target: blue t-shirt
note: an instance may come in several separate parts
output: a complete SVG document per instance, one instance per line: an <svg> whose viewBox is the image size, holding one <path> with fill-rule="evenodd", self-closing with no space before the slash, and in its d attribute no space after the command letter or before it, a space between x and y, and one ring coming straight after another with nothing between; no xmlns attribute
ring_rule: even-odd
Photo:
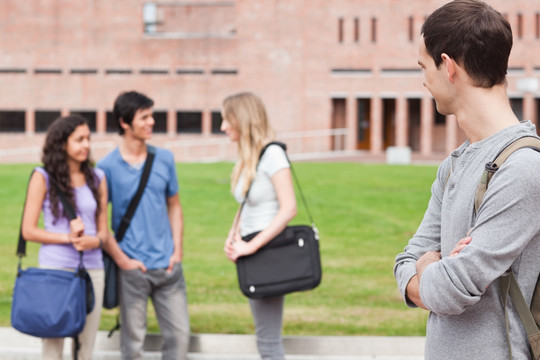
<svg viewBox="0 0 540 360"><path fill-rule="evenodd" d="M174 247L168 213L167 198L177 194L179 188L176 173L176 169L173 154L165 149L155 148L156 152L148 182L129 226L119 246L130 257L142 261L148 269L168 268L170 257L174 251ZM98 163L98 167L104 170L107 179L109 200L112 204L112 228L116 232L123 216L138 187L144 165L136 166L131 165L122 158L119 150L117 147Z"/></svg>

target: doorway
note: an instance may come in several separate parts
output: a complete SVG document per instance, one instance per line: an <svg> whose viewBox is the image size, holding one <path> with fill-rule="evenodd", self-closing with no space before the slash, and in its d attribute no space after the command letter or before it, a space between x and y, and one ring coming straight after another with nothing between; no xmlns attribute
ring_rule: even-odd
<svg viewBox="0 0 540 360"><path fill-rule="evenodd" d="M396 142L395 120L396 116L396 99L383 99L383 148L385 149L390 146L394 146Z"/></svg>
<svg viewBox="0 0 540 360"><path fill-rule="evenodd" d="M342 98L332 98L332 129L341 129L346 128L346 99ZM335 135L335 134L331 136L331 150L345 150L345 135Z"/></svg>
<svg viewBox="0 0 540 360"><path fill-rule="evenodd" d="M369 97L364 99L357 99L357 144L356 148L360 150L370 150L370 134L371 128L370 124L371 114L371 103Z"/></svg>

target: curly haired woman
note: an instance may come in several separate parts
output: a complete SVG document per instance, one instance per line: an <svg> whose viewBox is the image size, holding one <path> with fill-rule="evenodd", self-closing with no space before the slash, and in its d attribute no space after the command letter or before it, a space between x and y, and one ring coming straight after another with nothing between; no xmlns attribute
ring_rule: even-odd
<svg viewBox="0 0 540 360"><path fill-rule="evenodd" d="M96 335L98 329L103 297L104 277L101 247L108 237L107 216L107 190L103 171L94 168L90 158L90 130L85 119L77 115L57 118L49 127L43 149L43 167L36 167L30 179L22 226L24 239L42 244L39 251L39 267L49 268L72 269L78 268L80 260L79 250L83 252L83 263L91 277L94 288L95 306L87 316L85 327L79 336L80 348L78 354L80 359L91 359ZM64 338L51 338L42 340L43 359L62 359ZM76 211L77 218L70 221L65 213L56 187L55 182ZM43 228L38 227L39 216L43 210Z"/></svg>

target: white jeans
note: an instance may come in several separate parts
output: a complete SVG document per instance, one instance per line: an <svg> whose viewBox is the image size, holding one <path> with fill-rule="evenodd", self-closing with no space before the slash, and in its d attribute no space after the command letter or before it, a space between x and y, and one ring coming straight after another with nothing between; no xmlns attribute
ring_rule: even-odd
<svg viewBox="0 0 540 360"><path fill-rule="evenodd" d="M104 269L86 269L93 283L95 302L93 310L87 315L84 330L78 335L80 346L78 357L79 360L91 360L97 332L99 327L102 305L104 285ZM42 360L63 360L64 338L44 338L42 341ZM74 343L72 346L72 353L74 350Z"/></svg>

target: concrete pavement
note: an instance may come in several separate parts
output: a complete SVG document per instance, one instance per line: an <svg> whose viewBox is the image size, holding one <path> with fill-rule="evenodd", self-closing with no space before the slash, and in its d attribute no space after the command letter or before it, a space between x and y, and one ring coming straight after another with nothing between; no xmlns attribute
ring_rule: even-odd
<svg viewBox="0 0 540 360"><path fill-rule="evenodd" d="M424 337L335 336L284 336L284 345L288 360L423 360L424 346ZM189 360L258 360L254 335L248 335L193 334L190 341ZM40 353L41 343L40 339L22 334L11 328L0 328L0 359L5 360L40 360ZM112 338L107 338L107 332L100 331L97 338L94 355L94 360L120 360L119 341L118 331ZM145 343L145 360L156 360L160 359L159 349L161 344L161 338L157 335L152 334L147 336ZM69 347L72 341L68 339L65 343L64 359L69 360Z"/></svg>

